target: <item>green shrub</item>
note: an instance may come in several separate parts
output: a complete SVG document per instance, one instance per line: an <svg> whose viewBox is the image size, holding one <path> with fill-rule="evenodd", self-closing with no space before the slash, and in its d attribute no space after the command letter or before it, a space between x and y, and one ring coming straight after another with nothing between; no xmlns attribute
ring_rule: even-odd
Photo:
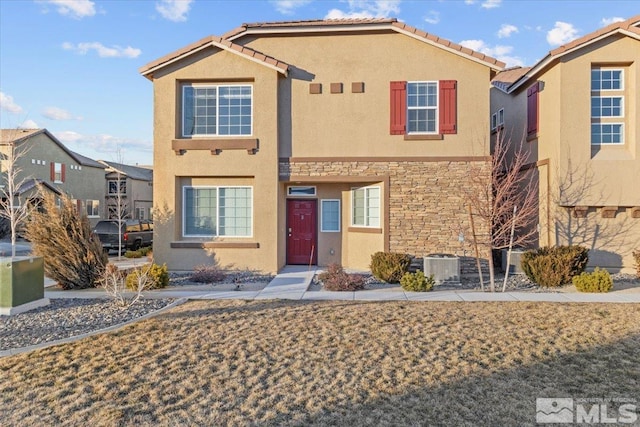
<svg viewBox="0 0 640 427"><path fill-rule="evenodd" d="M399 283L404 274L408 271L411 261L411 257L407 254L380 252L376 252L371 257L371 261L370 268L374 276L379 279L388 283Z"/></svg>
<svg viewBox="0 0 640 427"><path fill-rule="evenodd" d="M190 278L190 281L201 283L211 283L220 282L224 280L226 276L225 272L221 270L217 264L212 265L200 265L195 267L193 273Z"/></svg>
<svg viewBox="0 0 640 427"><path fill-rule="evenodd" d="M410 273L408 272L404 274L400 281L402 288L407 291L421 292L430 291L434 287L435 281L432 274L427 278L421 270L417 270L417 273Z"/></svg>
<svg viewBox="0 0 640 427"><path fill-rule="evenodd" d="M148 246L137 249L139 250L137 251L141 253L141 256L146 256L152 251L152 247L151 246Z"/></svg>
<svg viewBox="0 0 640 427"><path fill-rule="evenodd" d="M592 273L584 272L578 276L572 277L572 282L579 292L584 292L605 293L610 291L613 287L613 281L608 271L603 269L596 268Z"/></svg>
<svg viewBox="0 0 640 427"><path fill-rule="evenodd" d="M42 191L43 195L41 209L33 210L26 225L26 238L31 242L32 254L36 256L42 256L44 260L45 275L54 280L65 290L91 288L99 285L103 277L108 259L97 236L92 233L92 228L86 216L78 214L77 203L65 194L57 195L47 191ZM59 197L59 204L55 199Z"/></svg>
<svg viewBox="0 0 640 427"><path fill-rule="evenodd" d="M127 258L141 258L143 255L141 251L142 250L131 251L129 250L125 252L124 256Z"/></svg>
<svg viewBox="0 0 640 427"><path fill-rule="evenodd" d="M636 269L636 274L639 279L640 279L640 250L636 250L638 251L633 251L633 255Z"/></svg>
<svg viewBox="0 0 640 427"><path fill-rule="evenodd" d="M583 272L588 262L588 249L580 246L560 246L558 247L545 247L526 252L522 255L521 262L522 269L530 280L543 287L557 287L571 283L572 278Z"/></svg>
<svg viewBox="0 0 640 427"><path fill-rule="evenodd" d="M127 275L126 280L126 285L127 289L138 290L140 285L145 289L155 289L168 287L169 282L169 277L168 270L165 264L161 266L153 263L134 270ZM139 283L142 279L143 283Z"/></svg>
<svg viewBox="0 0 640 427"><path fill-rule="evenodd" d="M325 289L331 291L355 291L364 289L365 281L363 276L358 274L350 274L346 273L341 265L333 263L329 265L326 271L318 275L318 279L322 282Z"/></svg>

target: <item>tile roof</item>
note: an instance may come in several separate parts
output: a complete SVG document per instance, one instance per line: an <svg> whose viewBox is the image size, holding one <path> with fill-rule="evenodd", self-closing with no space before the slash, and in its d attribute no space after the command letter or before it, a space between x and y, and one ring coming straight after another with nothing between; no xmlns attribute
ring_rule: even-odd
<svg viewBox="0 0 640 427"><path fill-rule="evenodd" d="M532 67L524 67L516 66L504 70L500 72L491 80L491 84L500 89L501 90L506 92L509 86L519 79L529 71Z"/></svg>
<svg viewBox="0 0 640 427"><path fill-rule="evenodd" d="M535 76L543 69L562 56L568 53L587 46L592 43L615 34L624 34L640 41L640 15L637 15L623 21L614 23L581 37L550 51L544 58L539 61L529 70L507 88L507 92L513 92Z"/></svg>
<svg viewBox="0 0 640 427"><path fill-rule="evenodd" d="M194 53L208 46L212 46L238 54L252 60L263 64L275 69L285 75L288 73L289 65L277 59L247 47L239 45L220 37L214 36L208 36L160 58L145 65L139 69L140 73L151 80L153 79L153 71L192 53Z"/></svg>
<svg viewBox="0 0 640 427"><path fill-rule="evenodd" d="M470 57L485 63L495 69L502 69L506 64L496 59L434 35L400 22L395 18L373 18L371 19L340 19L267 22L244 24L224 34L222 38L232 40L241 37L244 33L289 31L296 29L306 32L316 31L320 27L324 27L336 32L340 26L347 30L353 30L357 26L363 26L387 28L413 36L421 40Z"/></svg>

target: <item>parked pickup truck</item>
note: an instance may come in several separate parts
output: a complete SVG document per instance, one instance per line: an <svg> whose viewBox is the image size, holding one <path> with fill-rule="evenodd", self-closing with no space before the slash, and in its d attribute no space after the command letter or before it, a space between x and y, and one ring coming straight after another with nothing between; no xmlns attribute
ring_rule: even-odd
<svg viewBox="0 0 640 427"><path fill-rule="evenodd" d="M120 233L121 237L120 242L122 250L136 250L144 246L151 246L153 242L153 222L146 220L134 220L128 219L121 222ZM118 251L119 241L118 220L104 220L98 222L93 231L99 238L105 251L114 250Z"/></svg>

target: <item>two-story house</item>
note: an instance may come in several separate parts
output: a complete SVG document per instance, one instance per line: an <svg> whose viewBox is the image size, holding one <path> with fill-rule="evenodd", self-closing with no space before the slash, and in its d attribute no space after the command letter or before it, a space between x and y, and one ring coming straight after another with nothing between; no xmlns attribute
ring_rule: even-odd
<svg viewBox="0 0 640 427"><path fill-rule="evenodd" d="M419 257L433 252L473 255L466 196L471 185L469 175L489 176L489 82L505 65L497 60L392 19L352 19L244 24L221 37L209 36L142 67L140 73L154 83L154 202L163 219L155 221L154 256L172 269L187 269L210 261L211 250L221 264L275 272L286 264L327 264L336 262L352 268L368 268L371 254L377 251L405 252Z"/></svg>
<svg viewBox="0 0 640 427"><path fill-rule="evenodd" d="M514 141L525 140L539 179L539 245L579 244L590 248L590 266L607 267L610 271L629 270L633 268L632 251L640 246L640 14L625 21L612 24L551 51L533 67L505 70L494 79L491 97L492 126Z"/></svg>
<svg viewBox="0 0 640 427"><path fill-rule="evenodd" d="M108 218L119 218L152 219L153 197L153 170L149 168L136 166L101 160L97 160L106 167L106 184L105 193L106 213Z"/></svg>
<svg viewBox="0 0 640 427"><path fill-rule="evenodd" d="M57 194L66 193L76 200L79 211L85 213L93 225L102 218L102 203L104 195L105 166L91 159L70 150L46 129L1 129L0 134L0 150L3 159L0 163L9 162L13 152L22 153L16 160L16 165L21 171L17 181L23 183L16 196L20 196L23 201L39 197L37 193L37 184L42 185L47 191L51 191ZM6 172L7 165L0 165L0 172ZM7 177L3 175L0 179L0 185L4 185L3 181Z"/></svg>

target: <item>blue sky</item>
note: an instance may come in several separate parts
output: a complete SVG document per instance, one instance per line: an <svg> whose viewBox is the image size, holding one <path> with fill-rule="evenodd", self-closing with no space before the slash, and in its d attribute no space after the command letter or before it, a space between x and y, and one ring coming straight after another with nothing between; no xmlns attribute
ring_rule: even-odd
<svg viewBox="0 0 640 427"><path fill-rule="evenodd" d="M72 150L93 158L143 164L152 164L153 122L152 83L139 75L138 67L208 35L220 35L246 22L357 17L396 17L408 24L498 58L510 65L533 65L551 49L617 20L625 19L640 13L640 1L590 0L491 0L377 1L355 0L344 1L303 0L257 1L169 0L0 0L0 123L2 127L46 127Z"/></svg>

